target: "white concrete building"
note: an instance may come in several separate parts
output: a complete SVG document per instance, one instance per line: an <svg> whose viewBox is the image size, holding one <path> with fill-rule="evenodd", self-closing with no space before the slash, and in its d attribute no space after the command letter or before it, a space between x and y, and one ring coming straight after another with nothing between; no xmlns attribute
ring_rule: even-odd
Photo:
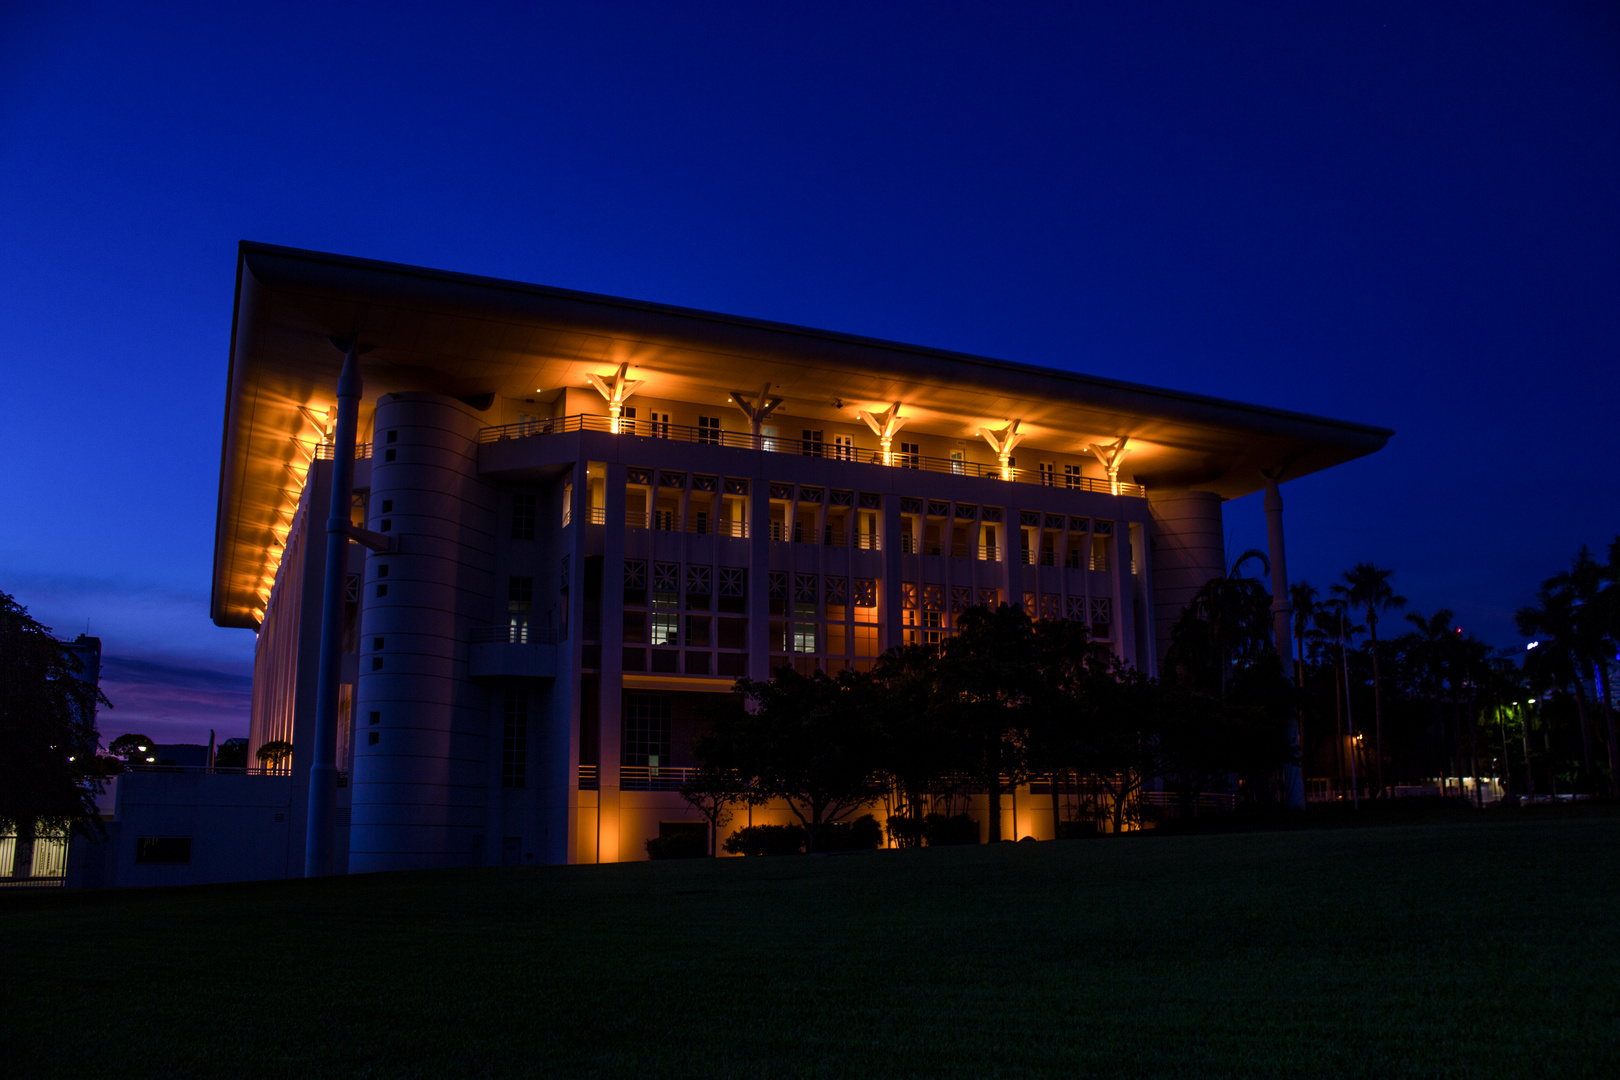
<svg viewBox="0 0 1620 1080"><path fill-rule="evenodd" d="M216 538L213 620L258 631L250 753L276 739L296 747L281 775L192 779L277 789L278 810L247 800L286 832L274 851L231 856L228 877L302 874L308 826L332 483L340 342L354 338L361 379L350 520L370 547L345 542L333 753L336 767L331 871L638 859L663 822L694 819L678 796L703 696L780 667L861 668L889 646L949 635L958 612L982 601L1021 603L1035 616L1083 620L1124 659L1153 672L1187 597L1223 566L1221 501L1373 452L1390 436L1383 429L926 348L575 292L247 243L240 251ZM171 879L214 879L212 856L196 847ZM1043 836L1051 817L1031 807L1013 834ZM1281 500L1275 497L1274 557L1281 570Z"/></svg>

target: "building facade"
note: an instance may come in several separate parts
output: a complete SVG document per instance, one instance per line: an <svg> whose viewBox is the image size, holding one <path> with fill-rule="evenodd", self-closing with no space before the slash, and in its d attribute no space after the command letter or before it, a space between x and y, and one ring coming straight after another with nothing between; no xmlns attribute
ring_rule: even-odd
<svg viewBox="0 0 1620 1080"><path fill-rule="evenodd" d="M617 861L645 857L645 840L695 817L678 796L707 700L743 676L866 668L892 645L940 642L974 604L1019 603L1034 617L1082 621L1123 660L1154 673L1186 599L1224 569L1221 502L1377 450L1389 431L999 361L721 315L246 243L241 250L216 545L213 619L258 631L249 755L277 740L295 748L274 779L285 786L286 847L267 859L280 874L299 872L315 732L329 536L344 544L336 721L332 872L482 865ZM347 340L364 381L355 447L335 445L335 387ZM352 492L338 495L360 544L328 529L336 456L355 455ZM1028 792L1011 794L1014 835L1044 835L1052 818ZM1280 496L1274 545L1281 564ZM765 807L752 820L787 820Z"/></svg>

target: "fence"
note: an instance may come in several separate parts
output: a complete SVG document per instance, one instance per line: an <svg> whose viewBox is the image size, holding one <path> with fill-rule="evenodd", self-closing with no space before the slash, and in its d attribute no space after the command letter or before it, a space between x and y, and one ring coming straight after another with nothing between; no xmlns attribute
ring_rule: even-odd
<svg viewBox="0 0 1620 1080"><path fill-rule="evenodd" d="M480 441L488 443L588 431L810 457L857 463L884 464L880 452L851 445L727 431L665 423L580 414L486 427L480 432ZM999 465L895 452L889 455L890 466L953 475L1001 480L1144 498L1145 488L1138 484L1070 475L1059 476L1034 470L1003 468Z"/></svg>

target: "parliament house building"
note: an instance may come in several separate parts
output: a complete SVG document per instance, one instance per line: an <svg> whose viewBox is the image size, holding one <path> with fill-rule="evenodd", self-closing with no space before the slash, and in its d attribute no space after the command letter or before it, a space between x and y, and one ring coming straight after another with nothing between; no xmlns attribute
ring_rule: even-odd
<svg viewBox="0 0 1620 1080"><path fill-rule="evenodd" d="M215 623L257 631L249 755L279 743L291 748L248 774L122 776L116 834L100 883L134 884L462 866L645 859L645 841L697 817L679 796L708 697L779 670L866 670L890 646L943 641L969 606L1018 603L1033 617L1078 620L1123 660L1154 674L1185 602L1207 579L1224 573L1222 501L1267 489L1275 575L1284 565L1278 484L1378 450L1391 433L1383 429L1018 363L696 310L258 244L241 244L224 419L212 596ZM1012 792L1013 835L1049 835L1052 817L1027 793ZM185 836L186 858L139 860L151 840ZM347 429L340 413L340 380L353 402ZM753 820L789 821L765 806Z"/></svg>

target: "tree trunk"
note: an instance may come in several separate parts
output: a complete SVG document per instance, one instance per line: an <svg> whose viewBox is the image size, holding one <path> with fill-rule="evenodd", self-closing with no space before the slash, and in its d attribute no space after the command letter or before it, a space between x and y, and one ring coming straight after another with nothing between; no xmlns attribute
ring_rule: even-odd
<svg viewBox="0 0 1620 1080"><path fill-rule="evenodd" d="M1578 677L1575 681L1575 697L1583 747L1583 778L1588 786L1588 790L1595 788L1592 765L1591 731L1588 713L1588 705L1582 680Z"/></svg>
<svg viewBox="0 0 1620 1080"><path fill-rule="evenodd" d="M1381 707L1381 688L1378 643L1376 632L1376 618L1369 609L1369 624L1372 650L1375 709L1375 748L1377 756L1377 777L1381 797L1387 797L1388 793L1385 777L1384 764L1384 753L1382 744Z"/></svg>
<svg viewBox="0 0 1620 1080"><path fill-rule="evenodd" d="M1340 672L1338 663L1334 661L1334 670L1333 674L1335 698L1335 748L1334 755L1339 791L1345 790L1347 779L1345 765L1345 749L1344 744L1345 734Z"/></svg>
<svg viewBox="0 0 1620 1080"><path fill-rule="evenodd" d="M989 778L988 788L989 794L987 810L987 843L997 843L1001 838L1001 809L1000 805L1001 789L999 771Z"/></svg>
<svg viewBox="0 0 1620 1080"><path fill-rule="evenodd" d="M1054 769L1051 775L1051 784L1053 835L1054 840L1061 838L1060 778L1064 774Z"/></svg>
<svg viewBox="0 0 1620 1080"><path fill-rule="evenodd" d="M1604 708L1609 760L1611 773L1610 778L1611 793L1620 794L1620 743L1616 737L1616 726L1611 693L1609 668L1606 661L1599 661L1599 671L1601 678L1601 695Z"/></svg>

